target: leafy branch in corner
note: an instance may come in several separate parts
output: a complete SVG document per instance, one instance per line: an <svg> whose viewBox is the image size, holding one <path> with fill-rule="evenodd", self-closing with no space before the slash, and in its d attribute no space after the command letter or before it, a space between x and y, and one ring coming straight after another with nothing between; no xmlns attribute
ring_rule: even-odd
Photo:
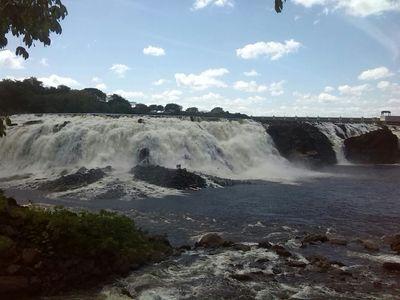
<svg viewBox="0 0 400 300"><path fill-rule="evenodd" d="M61 0L0 0L0 49L6 47L8 43L7 34L10 33L14 36L21 37L25 47L30 48L36 40L42 43L46 46L51 44L50 33L61 34L62 30L60 23L68 14L66 7L62 4ZM16 47L16 55L20 55L26 59L30 56L28 52L23 46Z"/></svg>

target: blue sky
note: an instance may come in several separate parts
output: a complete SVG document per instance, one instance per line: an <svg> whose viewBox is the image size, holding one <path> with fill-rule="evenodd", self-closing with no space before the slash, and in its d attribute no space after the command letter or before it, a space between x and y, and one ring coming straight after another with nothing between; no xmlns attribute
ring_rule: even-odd
<svg viewBox="0 0 400 300"><path fill-rule="evenodd" d="M43 47L40 43L30 49L30 60L24 61L12 54L21 41L9 36L10 44L0 52L0 78L21 78L36 76L47 85L65 84L74 88L97 87L108 93L118 93L132 101L150 104L180 103L185 107L196 106L205 111L219 105L232 112L241 112L253 115L328 116L376 116L384 108L400 115L400 0L289 0L282 14L275 14L271 0L63 0L70 14L62 23L63 31L61 36L53 35L51 47Z"/></svg>

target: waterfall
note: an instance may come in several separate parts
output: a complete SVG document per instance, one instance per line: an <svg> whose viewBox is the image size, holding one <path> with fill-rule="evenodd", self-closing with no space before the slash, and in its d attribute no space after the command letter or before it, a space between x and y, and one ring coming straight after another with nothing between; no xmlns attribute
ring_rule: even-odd
<svg viewBox="0 0 400 300"><path fill-rule="evenodd" d="M275 181L294 180L312 172L294 167L286 159L282 158L262 125L251 120L231 121L226 120L214 121L190 121L189 119L145 117L139 123L139 117L131 116L112 117L87 115L76 116L60 115L43 115L39 117L32 115L18 115L11 119L18 125L9 129L7 137L0 140L0 150L1 164L0 177L26 173L31 173L38 177L50 178L74 171L81 167L94 168L109 166L121 173L126 173L138 163L138 154L142 148L150 149L150 162L157 165L174 168L178 165L193 171L226 178L241 179L262 179ZM31 122L38 119L41 122ZM24 124L30 120L30 125Z"/></svg>

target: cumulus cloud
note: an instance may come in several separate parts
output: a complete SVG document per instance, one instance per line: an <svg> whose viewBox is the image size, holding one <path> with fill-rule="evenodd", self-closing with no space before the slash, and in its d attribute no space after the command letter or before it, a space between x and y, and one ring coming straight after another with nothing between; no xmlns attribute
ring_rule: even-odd
<svg viewBox="0 0 400 300"><path fill-rule="evenodd" d="M158 80L153 82L152 84L156 86L160 86L166 83L168 81L165 79L160 79Z"/></svg>
<svg viewBox="0 0 400 300"><path fill-rule="evenodd" d="M179 100L182 94L183 93L179 90L167 90L159 94L152 95L152 99L153 99L156 101L161 101L164 103L171 102Z"/></svg>
<svg viewBox="0 0 400 300"><path fill-rule="evenodd" d="M41 77L37 79L42 82L45 86L56 87L60 85L63 85L71 87L76 87L80 86L80 83L77 81L69 77L64 77L53 74L47 77Z"/></svg>
<svg viewBox="0 0 400 300"><path fill-rule="evenodd" d="M156 56L157 57L166 55L166 53L164 49L159 47L151 46L151 45L143 49L143 54L152 56Z"/></svg>
<svg viewBox="0 0 400 300"><path fill-rule="evenodd" d="M253 59L257 58L261 56L265 57L269 57L271 60L275 60L279 59L285 55L292 53L297 52L300 47L301 47L301 43L291 39L284 42L284 43L272 41L268 42L258 42L251 44L246 45L242 48L236 49L236 54L243 59Z"/></svg>
<svg viewBox="0 0 400 300"><path fill-rule="evenodd" d="M318 95L318 99L323 102L326 101L334 101L338 99L338 97L334 95L327 93L323 92Z"/></svg>
<svg viewBox="0 0 400 300"><path fill-rule="evenodd" d="M360 96L365 92L370 90L370 86L368 84L364 84L364 85L351 86L347 85L343 85L338 87L338 91L343 95L352 96Z"/></svg>
<svg viewBox="0 0 400 300"><path fill-rule="evenodd" d="M209 6L226 7L233 7L234 5L234 4L233 0L195 0L194 4L193 5L192 10L198 10L203 9Z"/></svg>
<svg viewBox="0 0 400 300"><path fill-rule="evenodd" d="M202 90L207 89L213 87L222 88L227 87L227 84L218 78L230 73L227 69L223 68L217 69L209 69L198 74L189 74L179 73L175 74L176 82L178 86L184 86L189 87L195 90Z"/></svg>
<svg viewBox="0 0 400 300"><path fill-rule="evenodd" d="M377 80L389 77L393 75L388 68L384 67L377 67L379 68L371 69L367 70L362 72L358 77L359 80Z"/></svg>
<svg viewBox="0 0 400 300"><path fill-rule="evenodd" d="M324 92L329 93L333 92L333 91L336 89L330 86L326 86L324 89Z"/></svg>
<svg viewBox="0 0 400 300"><path fill-rule="evenodd" d="M110 68L110 70L118 76L120 77L124 77L126 72L130 70L130 67L126 66L128 65L120 64L113 64Z"/></svg>
<svg viewBox="0 0 400 300"><path fill-rule="evenodd" d="M46 58L42 58L41 60L40 58L39 64L45 67L48 67L49 66L48 59Z"/></svg>
<svg viewBox="0 0 400 300"><path fill-rule="evenodd" d="M271 96L279 96L283 94L284 94L284 90L283 86L285 83L285 81L283 80L278 82L272 82L274 83L270 84L269 89Z"/></svg>
<svg viewBox="0 0 400 300"><path fill-rule="evenodd" d="M141 98L145 97L145 94L143 92L139 91L126 91L124 90L121 89L114 91L114 94L118 94L118 95L122 96L122 97L132 101L133 100L137 100L137 98Z"/></svg>
<svg viewBox="0 0 400 300"><path fill-rule="evenodd" d="M107 89L107 85L104 83L99 83L95 85L95 89L96 88L100 90L106 90Z"/></svg>
<svg viewBox="0 0 400 300"><path fill-rule="evenodd" d="M247 82L245 81L236 81L233 86L235 90L252 93L257 93L264 92L268 90L268 87L264 85L259 85L254 81Z"/></svg>
<svg viewBox="0 0 400 300"><path fill-rule="evenodd" d="M260 75L257 71L253 69L253 70L248 71L243 73L245 76L250 77L255 77Z"/></svg>
<svg viewBox="0 0 400 300"><path fill-rule="evenodd" d="M24 63L23 58L20 57L15 55L14 53L9 50L0 50L0 68L16 70L24 68L23 63Z"/></svg>
<svg viewBox="0 0 400 300"><path fill-rule="evenodd" d="M335 10L343 11L347 14L353 16L362 17L366 17L372 15L379 15L385 12L392 11L400 11L400 2L397 0L294 0L294 3L301 5L308 8L316 5L325 6L324 10L328 9Z"/></svg>

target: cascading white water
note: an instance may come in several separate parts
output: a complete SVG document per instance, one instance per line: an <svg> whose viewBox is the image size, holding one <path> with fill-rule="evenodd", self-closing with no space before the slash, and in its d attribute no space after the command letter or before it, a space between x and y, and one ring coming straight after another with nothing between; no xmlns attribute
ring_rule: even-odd
<svg viewBox="0 0 400 300"><path fill-rule="evenodd" d="M338 164L346 164L350 163L346 159L344 153L344 140L351 137L361 135L379 128L376 125L359 123L360 124L343 124L339 125L332 123L318 123L314 124L322 133L326 135L331 142L337 158Z"/></svg>
<svg viewBox="0 0 400 300"><path fill-rule="evenodd" d="M16 174L33 173L36 178L41 177L53 178L62 172L69 173L81 167L92 168L111 166L118 172L127 174L130 169L138 163L138 154L141 149L146 148L150 149L150 159L153 164L174 168L178 165L193 171L226 178L243 179L262 179L276 181L292 181L312 174L312 172L293 167L288 161L280 156L263 126L253 121L209 121L193 122L187 119L146 117L143 123L138 122L139 117L121 117L91 116L45 115L38 117L31 115L18 115L11 120L19 125L8 130L7 138L0 139L0 150L1 164L0 177L8 177ZM43 123L24 125L24 122L40 119ZM55 130L56 126L68 122L60 131Z"/></svg>

